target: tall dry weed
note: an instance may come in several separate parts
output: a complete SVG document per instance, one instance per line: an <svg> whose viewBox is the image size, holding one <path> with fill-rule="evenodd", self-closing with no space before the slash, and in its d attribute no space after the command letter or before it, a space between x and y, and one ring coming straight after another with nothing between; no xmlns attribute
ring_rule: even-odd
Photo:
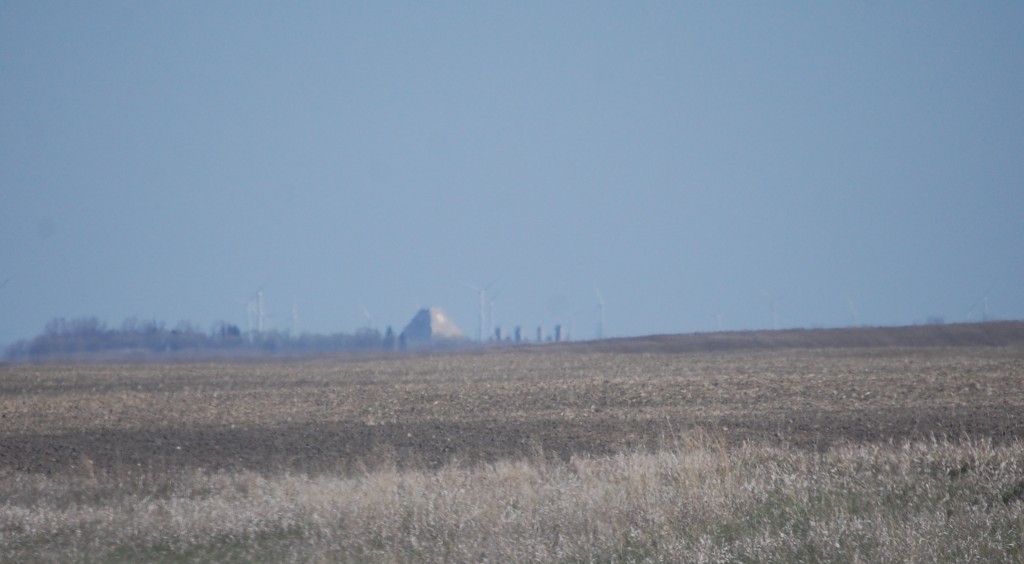
<svg viewBox="0 0 1024 564"><path fill-rule="evenodd" d="M990 441L962 439L844 446L821 452L749 444L730 448L709 435L681 434L673 448L601 458L577 456L564 463L538 452L532 457L466 466L450 465L435 471L406 471L384 466L352 477L244 472L106 473L96 470L60 477L8 472L0 477L0 561L144 561L217 560L436 562L722 562L726 561L931 562L1012 562L1024 559L1024 444L994 445Z"/></svg>

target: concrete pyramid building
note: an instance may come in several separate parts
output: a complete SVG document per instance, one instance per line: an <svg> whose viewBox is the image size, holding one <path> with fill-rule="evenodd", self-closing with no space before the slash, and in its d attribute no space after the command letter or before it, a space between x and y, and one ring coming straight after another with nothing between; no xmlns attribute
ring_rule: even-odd
<svg viewBox="0 0 1024 564"><path fill-rule="evenodd" d="M399 341L408 347L422 347L462 340L464 336L462 332L446 313L441 308L434 307L421 309L412 319L402 332Z"/></svg>

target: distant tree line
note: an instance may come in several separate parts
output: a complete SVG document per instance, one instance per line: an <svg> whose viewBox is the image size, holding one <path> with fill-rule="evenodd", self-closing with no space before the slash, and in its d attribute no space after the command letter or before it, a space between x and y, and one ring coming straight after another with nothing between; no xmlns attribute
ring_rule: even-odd
<svg viewBox="0 0 1024 564"><path fill-rule="evenodd" d="M393 349L394 343L390 333L383 335L375 329L363 328L353 334L309 335L292 336L287 332L274 331L259 333L242 332L236 325L218 322L207 332L185 320L170 329L163 322L128 318L118 328L111 328L95 317L68 320L61 317L46 323L43 333L31 339L20 341L7 348L5 358L12 361L25 361L88 356L113 357L134 354L148 356L222 356L261 354L298 354Z"/></svg>

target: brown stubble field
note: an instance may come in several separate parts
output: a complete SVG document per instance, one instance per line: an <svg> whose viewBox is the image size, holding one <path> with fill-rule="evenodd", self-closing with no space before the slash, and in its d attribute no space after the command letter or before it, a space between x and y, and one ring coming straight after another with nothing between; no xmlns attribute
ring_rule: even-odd
<svg viewBox="0 0 1024 564"><path fill-rule="evenodd" d="M597 455L657 450L698 428L725 444L761 443L821 451L837 444L970 437L1003 443L1024 438L1024 347L946 347L754 350L711 352L603 352L581 347L538 347L361 360L327 359L259 363L55 364L0 366L0 470L52 474L80 472L82 467L113 472L147 467L218 470L294 471L312 474L364 472L382 463L405 469L436 469L452 462L465 465L535 455L566 460L574 454Z"/></svg>

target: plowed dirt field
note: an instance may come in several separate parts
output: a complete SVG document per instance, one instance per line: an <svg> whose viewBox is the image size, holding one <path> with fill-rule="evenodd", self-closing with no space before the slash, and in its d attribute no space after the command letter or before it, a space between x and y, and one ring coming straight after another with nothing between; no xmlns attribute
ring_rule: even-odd
<svg viewBox="0 0 1024 564"><path fill-rule="evenodd" d="M1024 347L1016 346L874 347L768 350L618 352L590 347L536 347L362 360L328 359L267 363L57 364L0 366L0 470L56 473L180 468L282 470L316 473L362 471L383 463L418 468L523 456L569 457L574 453L607 454L677 443L696 430L727 442L770 441L798 448L824 449L838 442L873 442L926 437L988 437L997 442L1024 438Z"/></svg>

